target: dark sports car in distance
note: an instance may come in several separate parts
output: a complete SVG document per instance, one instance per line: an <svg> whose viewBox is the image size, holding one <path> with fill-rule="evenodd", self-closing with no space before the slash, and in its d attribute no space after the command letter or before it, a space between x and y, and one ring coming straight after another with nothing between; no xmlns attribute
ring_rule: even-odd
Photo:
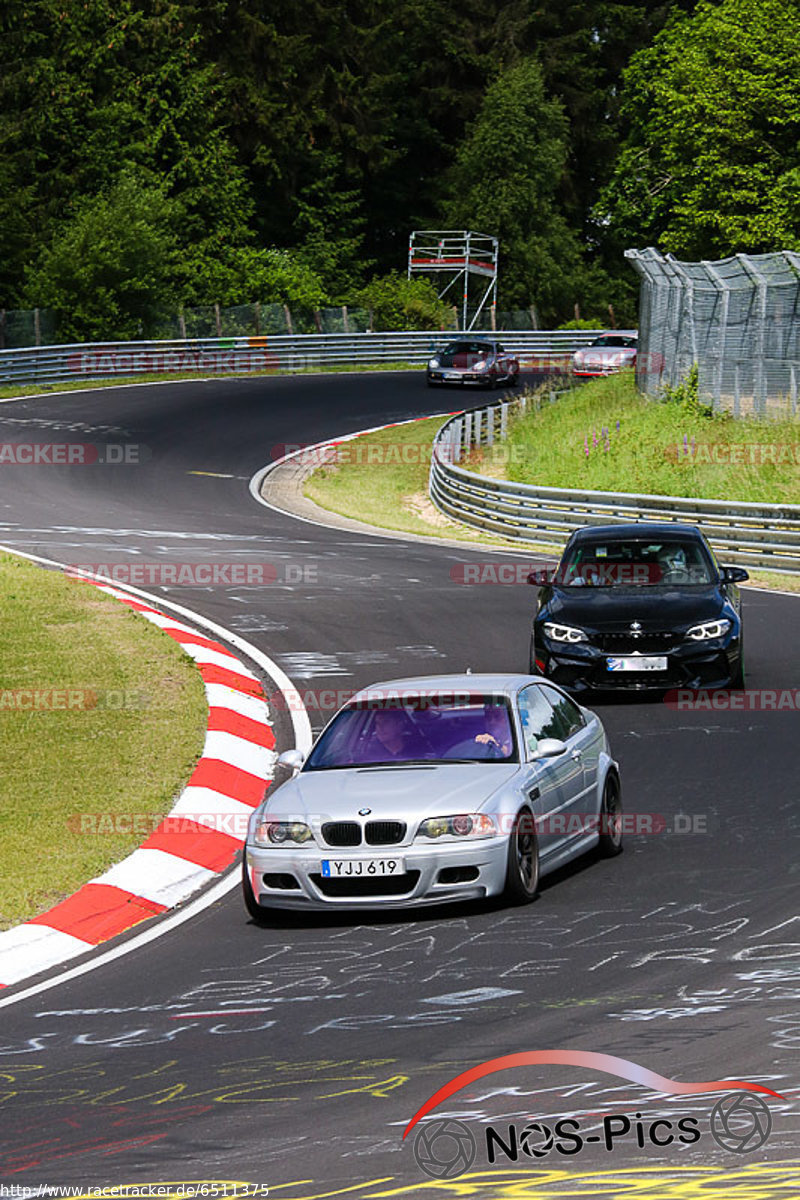
<svg viewBox="0 0 800 1200"><path fill-rule="evenodd" d="M572 360L573 375L580 377L590 377L605 376L636 365L637 351L637 330L606 331L597 337L589 346L574 352Z"/></svg>
<svg viewBox="0 0 800 1200"><path fill-rule="evenodd" d="M626 525L588 526L571 535L557 568L548 574L532 572L528 581L541 586L531 640L531 671L546 676L570 692L612 689L739 688L745 686L741 604L737 584L749 578L746 569L719 565L709 544L697 527L678 523L639 523Z"/></svg>
<svg viewBox="0 0 800 1200"><path fill-rule="evenodd" d="M429 361L427 369L427 382L430 387L444 384L471 385L493 387L499 384L515 385L519 379L520 365L517 358L505 350L499 342L494 340L467 338L453 341L436 351Z"/></svg>

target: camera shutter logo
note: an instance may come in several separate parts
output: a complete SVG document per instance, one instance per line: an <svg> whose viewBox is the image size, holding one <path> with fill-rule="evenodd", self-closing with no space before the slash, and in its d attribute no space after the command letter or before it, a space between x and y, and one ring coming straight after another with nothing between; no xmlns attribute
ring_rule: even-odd
<svg viewBox="0 0 800 1200"><path fill-rule="evenodd" d="M474 1137L466 1125L454 1119L440 1119L421 1126L414 1143L413 1152L417 1163L423 1172L435 1179L455 1179L470 1168L476 1156L476 1145Z"/></svg>
<svg viewBox="0 0 800 1200"><path fill-rule="evenodd" d="M739 1092L725 1097L716 1104L711 1115L711 1133L718 1145L724 1149L738 1153L748 1153L760 1148L768 1140L772 1126L771 1114L765 1102L753 1093Z"/></svg>
<svg viewBox="0 0 800 1200"><path fill-rule="evenodd" d="M520 1137L520 1147L529 1157L538 1158L546 1156L553 1147L554 1141L553 1132L548 1126L538 1122L532 1122L524 1128Z"/></svg>

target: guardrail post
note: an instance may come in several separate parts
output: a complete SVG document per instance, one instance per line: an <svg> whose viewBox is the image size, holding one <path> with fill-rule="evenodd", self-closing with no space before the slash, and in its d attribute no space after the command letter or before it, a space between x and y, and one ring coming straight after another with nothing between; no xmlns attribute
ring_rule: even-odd
<svg viewBox="0 0 800 1200"><path fill-rule="evenodd" d="M790 390L789 394L791 411L792 416L795 417L797 413L797 373L796 364L792 363L790 366Z"/></svg>
<svg viewBox="0 0 800 1200"><path fill-rule="evenodd" d="M509 406L507 402L502 402L500 406L500 439L504 441L507 435L508 421L508 414Z"/></svg>
<svg viewBox="0 0 800 1200"><path fill-rule="evenodd" d="M487 421L487 445L493 445L495 429L494 430L496 410L493 406L486 409Z"/></svg>

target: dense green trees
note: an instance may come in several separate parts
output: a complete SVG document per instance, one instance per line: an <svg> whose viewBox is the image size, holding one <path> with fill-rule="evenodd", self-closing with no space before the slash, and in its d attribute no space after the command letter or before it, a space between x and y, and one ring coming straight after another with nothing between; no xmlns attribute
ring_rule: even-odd
<svg viewBox="0 0 800 1200"><path fill-rule="evenodd" d="M800 247L800 8L794 0L706 0L691 19L684 17L672 21L649 48L637 54L625 76L622 108L630 130L600 205L620 242L658 245L686 259L713 258L738 252Z"/></svg>
<svg viewBox="0 0 800 1200"><path fill-rule="evenodd" d="M7 0L0 11L0 307L56 304L71 335L102 336L148 324L159 307L272 300L307 305L354 300L370 278L403 268L408 231L452 223L501 236L500 308L537 306L548 323L580 314L606 322L611 302L621 322L632 321L635 280L620 256L625 245L653 244L698 257L797 243L800 212L799 0L651 0L575 0L463 0L456 10L448 0L253 0Z"/></svg>

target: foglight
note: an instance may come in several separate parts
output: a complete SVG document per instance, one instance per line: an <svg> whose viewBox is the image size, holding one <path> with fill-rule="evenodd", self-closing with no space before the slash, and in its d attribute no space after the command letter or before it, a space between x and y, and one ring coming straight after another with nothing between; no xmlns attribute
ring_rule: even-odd
<svg viewBox="0 0 800 1200"><path fill-rule="evenodd" d="M691 627L685 634L686 638L698 641L709 640L723 637L731 629L731 621L727 619L716 619L718 620L704 622Z"/></svg>

